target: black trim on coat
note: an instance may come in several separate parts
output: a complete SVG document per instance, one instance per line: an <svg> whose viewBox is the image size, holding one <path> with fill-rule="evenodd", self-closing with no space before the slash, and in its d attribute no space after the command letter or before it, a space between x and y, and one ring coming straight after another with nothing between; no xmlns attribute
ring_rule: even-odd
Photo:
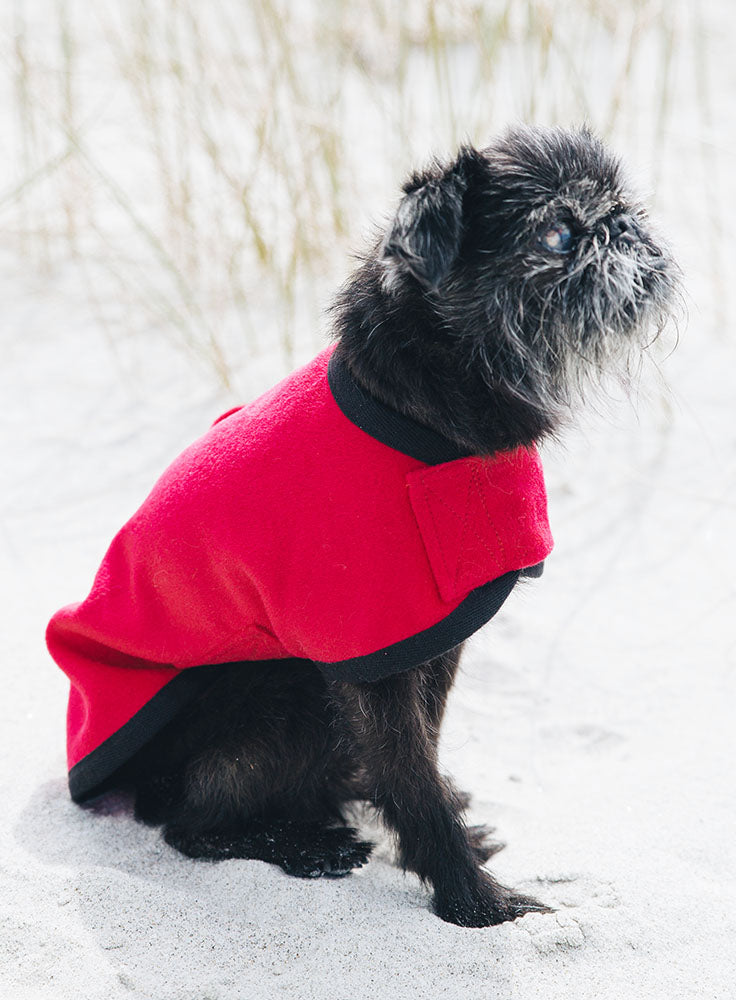
<svg viewBox="0 0 736 1000"><path fill-rule="evenodd" d="M94 750L79 761L69 770L68 781L71 798L76 802L82 802L104 791L110 777L212 682L215 676L213 666L205 665L181 670L125 723Z"/></svg>
<svg viewBox="0 0 736 1000"><path fill-rule="evenodd" d="M526 569L508 573L474 590L445 618L425 630L373 653L333 663L314 662L327 681L371 682L416 666L457 646L485 624L497 613L521 576L540 576L544 563ZM113 784L110 780L123 765L185 707L208 687L218 676L219 668L233 665L226 663L187 668L180 671L107 740L69 770L69 787L71 798L79 804L103 792ZM297 658L270 661L275 669Z"/></svg>
<svg viewBox="0 0 736 1000"><path fill-rule="evenodd" d="M328 383L334 399L345 416L363 431L389 447L429 465L437 465L463 458L471 457L472 453L464 450L437 432L392 409L369 394L354 378L340 355L339 346L329 359L328 368Z"/></svg>
<svg viewBox="0 0 736 1000"><path fill-rule="evenodd" d="M337 662L316 664L328 681L340 680L356 682L371 682L416 666L448 651L463 642L490 620L500 609L521 575L521 570L508 573L471 591L457 607L437 623L418 633L372 653Z"/></svg>

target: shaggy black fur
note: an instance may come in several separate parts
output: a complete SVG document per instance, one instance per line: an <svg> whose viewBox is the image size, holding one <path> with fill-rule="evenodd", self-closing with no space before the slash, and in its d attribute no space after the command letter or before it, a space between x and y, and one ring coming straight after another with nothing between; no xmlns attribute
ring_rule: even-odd
<svg viewBox="0 0 736 1000"><path fill-rule="evenodd" d="M392 225L338 295L334 311L338 348L356 379L379 400L441 433L471 453L486 454L537 441L556 431L584 388L608 371L622 371L641 351L653 328L661 328L676 292L676 267L651 231L644 209L629 194L618 162L590 132L519 127L481 151L466 147L447 167L437 164L409 179ZM481 866L498 847L485 827L467 828L462 817L467 801L438 770L437 735L461 653L460 649L373 684L326 682L311 664L288 663L281 669L224 667L211 687L133 759L120 779L136 786L139 817L164 826L167 842L192 858L262 858L300 877L341 876L366 862L371 846L345 825L345 807L354 800L370 801L396 836L401 864L434 887L434 909L441 918L467 927L494 924L545 906L499 885Z"/></svg>

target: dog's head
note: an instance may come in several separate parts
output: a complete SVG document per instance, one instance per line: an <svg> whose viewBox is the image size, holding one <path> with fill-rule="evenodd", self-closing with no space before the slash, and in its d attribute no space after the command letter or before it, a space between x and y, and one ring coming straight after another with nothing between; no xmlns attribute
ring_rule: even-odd
<svg viewBox="0 0 736 1000"><path fill-rule="evenodd" d="M545 411L551 424L589 380L621 367L663 327L677 293L678 271L668 251L653 232L644 208L631 192L618 159L587 129L515 127L483 151L465 147L450 166L435 165L409 179L404 196L378 251L384 293L394 301L420 296L448 337L491 386Z"/></svg>

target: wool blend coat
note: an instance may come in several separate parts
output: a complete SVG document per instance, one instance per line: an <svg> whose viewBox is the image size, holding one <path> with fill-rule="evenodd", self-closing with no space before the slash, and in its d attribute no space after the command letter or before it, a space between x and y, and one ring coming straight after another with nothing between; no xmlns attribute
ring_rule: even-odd
<svg viewBox="0 0 736 1000"><path fill-rule="evenodd" d="M314 662L327 678L369 682L413 666L457 646L496 613L522 573L537 575L552 546L541 465L535 448L522 448L488 457L468 456L439 434L391 410L365 392L352 377L338 350L332 346L251 404L225 413L163 473L142 505L111 542L86 600L57 611L47 629L48 649L71 682L67 721L69 780L72 797L80 802L105 788L117 769L212 681L220 664L274 661L295 658Z"/></svg>

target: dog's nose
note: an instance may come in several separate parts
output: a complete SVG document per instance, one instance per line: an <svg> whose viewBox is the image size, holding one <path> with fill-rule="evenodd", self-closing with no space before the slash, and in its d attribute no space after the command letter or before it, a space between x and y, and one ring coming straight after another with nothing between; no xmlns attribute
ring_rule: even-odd
<svg viewBox="0 0 736 1000"><path fill-rule="evenodd" d="M637 239L640 235L640 231L638 225L632 216L624 213L612 217L608 225L611 239L615 239L624 234L628 234Z"/></svg>

